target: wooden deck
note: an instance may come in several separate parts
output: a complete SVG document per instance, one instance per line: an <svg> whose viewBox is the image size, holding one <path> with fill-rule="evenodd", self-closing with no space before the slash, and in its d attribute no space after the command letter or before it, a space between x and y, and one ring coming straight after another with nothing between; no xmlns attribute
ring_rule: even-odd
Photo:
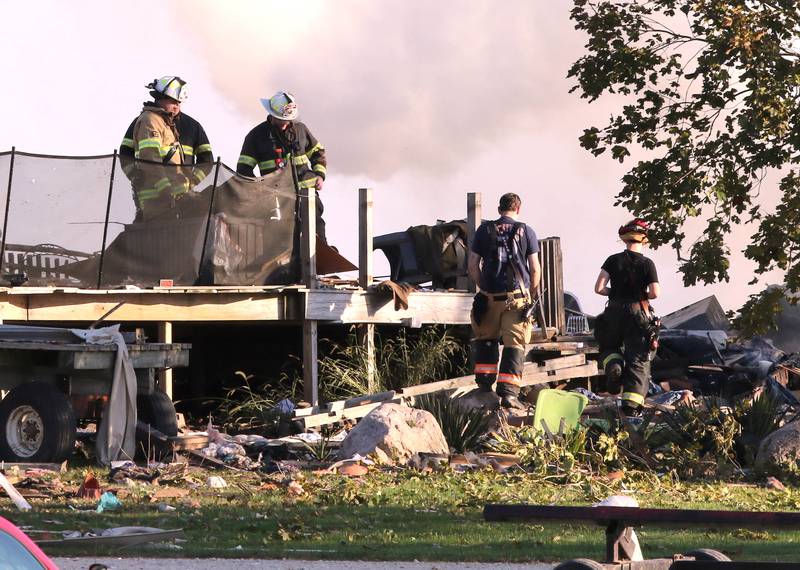
<svg viewBox="0 0 800 570"><path fill-rule="evenodd" d="M344 324L359 323L417 326L432 324L469 324L469 313L473 295L467 292L425 291L410 293L408 310L394 310L393 297L360 289L308 289L300 286L256 287L182 287L124 290L94 290L59 288L0 288L0 319L7 323L78 322L93 323L107 314L110 322L261 322L280 321L301 322L305 320Z"/></svg>
<svg viewBox="0 0 800 570"><path fill-rule="evenodd" d="M315 215L314 189L302 189L299 194L302 211L301 244L302 285L260 286L163 287L99 290L62 287L0 287L0 321L7 323L98 323L103 320L113 323L157 323L160 343L171 343L173 323L256 322L286 322L302 326L304 390L305 399L312 404L318 404L318 324L358 324L359 337L371 363L367 372L369 384L373 384L375 351L375 324L415 327L439 324L468 325L474 291L420 291L409 294L407 309L396 310L393 296L368 289L374 283L372 225L372 189L362 188L359 192L359 287L330 286L317 276L316 238ZM549 337L551 326L563 334L564 328L560 245L540 255L552 282L544 302L552 313L547 323ZM470 193L467 197L468 236L472 237L481 219L480 194ZM171 370L167 369L161 373L160 387L171 396ZM585 351L576 346L561 354L576 354Z"/></svg>

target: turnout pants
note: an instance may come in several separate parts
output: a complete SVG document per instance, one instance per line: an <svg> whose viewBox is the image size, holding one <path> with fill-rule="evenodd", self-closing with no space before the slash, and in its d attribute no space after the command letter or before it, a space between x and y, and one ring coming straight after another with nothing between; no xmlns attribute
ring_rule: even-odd
<svg viewBox="0 0 800 570"><path fill-rule="evenodd" d="M603 313L598 316L595 327L595 336L599 344L601 363L604 370L614 363L618 363L623 366L622 379L622 404L636 409L643 404L649 387L650 375L650 348L646 333L649 319L638 303L610 301Z"/></svg>
<svg viewBox="0 0 800 570"><path fill-rule="evenodd" d="M529 301L527 297L514 298L515 293L482 294L478 292L471 316L473 335L472 347L475 366L474 371L477 384L490 390L493 384L497 383L496 391L498 395L518 395L524 360L525 349L530 339L532 329L530 319L525 317L524 313ZM499 347L500 340L503 345L502 358ZM485 304L480 311L475 308L481 304Z"/></svg>

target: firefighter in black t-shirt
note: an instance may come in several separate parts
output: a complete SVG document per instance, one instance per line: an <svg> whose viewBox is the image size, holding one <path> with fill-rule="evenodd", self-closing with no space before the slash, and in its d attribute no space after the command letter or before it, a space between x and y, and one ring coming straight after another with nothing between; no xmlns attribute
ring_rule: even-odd
<svg viewBox="0 0 800 570"><path fill-rule="evenodd" d="M610 256L603 264L595 285L595 293L610 297L605 310L597 319L595 326L595 336L599 343L600 353L610 392L617 393L621 379L622 389L622 407L626 414L635 414L644 402L650 379L650 351L655 348L658 324L649 301L658 297L661 291L654 262L640 253L646 240L648 225L638 218L619 228L619 236L626 245L625 251Z"/></svg>

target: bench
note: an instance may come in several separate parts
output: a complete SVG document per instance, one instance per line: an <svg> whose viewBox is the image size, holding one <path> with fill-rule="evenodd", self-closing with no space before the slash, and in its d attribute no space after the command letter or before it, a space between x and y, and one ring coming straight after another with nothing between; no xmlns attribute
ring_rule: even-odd
<svg viewBox="0 0 800 570"><path fill-rule="evenodd" d="M726 526L737 528L763 528L767 527L790 528L800 528L800 513L786 512L758 512L624 507L606 506L589 507L575 506L547 506L520 504L515 505L489 504L484 507L484 519L491 522L512 521L552 521L601 524L605 526L606 544L606 559L604 564L582 559L566 562L556 567L564 570L585 568L590 569L643 569L674 570L698 568L719 568L723 570L735 570L739 568L768 569L776 568L798 568L797 563L753 562L732 562L723 554L713 550L702 549L670 558L656 559L635 562L631 561L635 546L632 540L632 527L648 523L683 527L691 525Z"/></svg>

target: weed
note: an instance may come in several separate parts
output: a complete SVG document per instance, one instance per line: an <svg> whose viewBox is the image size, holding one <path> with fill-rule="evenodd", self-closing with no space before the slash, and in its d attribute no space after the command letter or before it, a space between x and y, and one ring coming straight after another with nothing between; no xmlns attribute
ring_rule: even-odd
<svg viewBox="0 0 800 570"><path fill-rule="evenodd" d="M501 420L500 426L486 445L491 449L498 452L516 454L520 459L520 465L529 473L544 480L561 483L574 483L584 481L595 473L597 467L603 463L603 455L587 443L588 428L580 426L562 433L549 434L530 426L514 427Z"/></svg>
<svg viewBox="0 0 800 570"><path fill-rule="evenodd" d="M432 394L417 398L414 407L430 412L438 422L449 446L459 453L478 450L482 446L482 442L489 427L490 418L484 410L467 408L458 401L443 394Z"/></svg>
<svg viewBox="0 0 800 570"><path fill-rule="evenodd" d="M267 383L259 387L254 387L251 383L253 376L237 370L236 376L242 379L242 384L229 389L224 398L220 400L215 416L225 419L223 424L226 429L243 429L267 432L275 432L281 415L274 408L277 401L287 396L292 397L298 392L300 386L297 379L285 374L281 376L282 380L278 386Z"/></svg>
<svg viewBox="0 0 800 570"><path fill-rule="evenodd" d="M462 372L461 368L466 361L465 348L443 327L426 327L416 336L411 338L403 328L394 339L376 336L374 380L375 391L394 390L423 383L427 381L447 378L454 373ZM371 393L367 373L369 360L367 350L358 340L355 333L351 333L345 344L328 343L326 356L320 359L319 366L320 387L323 399L330 401Z"/></svg>

